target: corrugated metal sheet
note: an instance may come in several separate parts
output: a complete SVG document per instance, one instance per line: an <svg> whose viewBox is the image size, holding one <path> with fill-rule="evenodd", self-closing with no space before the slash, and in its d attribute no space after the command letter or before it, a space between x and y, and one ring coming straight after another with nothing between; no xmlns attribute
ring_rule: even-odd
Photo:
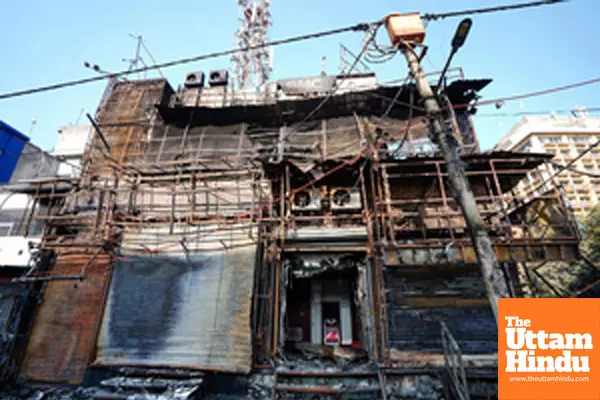
<svg viewBox="0 0 600 400"><path fill-rule="evenodd" d="M52 382L80 383L93 354L97 333L106 295L110 274L110 259L105 255L97 257L86 269L86 279L82 281L50 281L43 295L43 300L37 311L22 367L22 371L29 380ZM83 265L93 254L81 254L79 255L59 255L52 271L53 275L68 275L79 274Z"/></svg>
<svg viewBox="0 0 600 400"><path fill-rule="evenodd" d="M401 351L442 352L440 321L445 322L464 353L493 353L497 351L497 325L487 299L483 281L477 269L448 272L441 269L435 276L412 276L405 274L400 270L389 270L384 280L388 294L389 346Z"/></svg>
<svg viewBox="0 0 600 400"><path fill-rule="evenodd" d="M212 235L209 241L186 240L186 247L191 252L186 256L182 246L175 246L156 256L139 256L117 261L98 344L97 365L135 365L185 367L242 373L250 372L252 360L251 308L256 254L256 245L249 235L251 226L236 225ZM160 228L125 234L124 246L145 242L149 248L174 244L181 239L180 234L168 236L168 226ZM206 252L197 252L202 249L210 250ZM222 250L213 250L220 245ZM202 228L210 230L215 226Z"/></svg>

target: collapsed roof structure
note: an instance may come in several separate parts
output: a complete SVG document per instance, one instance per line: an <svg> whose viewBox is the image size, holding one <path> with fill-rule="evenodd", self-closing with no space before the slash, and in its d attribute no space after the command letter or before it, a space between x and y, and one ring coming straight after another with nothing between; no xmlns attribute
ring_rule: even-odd
<svg viewBox="0 0 600 400"><path fill-rule="evenodd" d="M222 374L254 375L261 371L272 378L256 396L288 396L294 393L359 394L389 398L436 398L445 390L460 399L495 393L497 332L464 218L450 193L444 162L431 140L419 97L413 85L381 86L373 73L279 81L264 92L230 92L227 75L215 70L205 88L203 74L195 72L177 92L165 80L117 81L97 115L97 130L88 145L80 177L31 180L14 189L33 193L45 212L31 212L27 220L44 222L40 260L26 275L12 279L32 292L11 315L32 315L10 325L15 338L6 349L3 374L37 382L95 385L102 382L124 398L140 383L135 376L186 377L189 387L206 386L210 375L215 383ZM526 203L512 189L527 172L550 159L546 154L480 151L467 106L448 113L448 124L459 144L468 177L512 296L520 297L530 271L524 264L578 258L578 232L556 186ZM444 91L450 104L468 104L491 80L468 80L459 72ZM325 368L319 358L342 360L355 366ZM339 88L333 96L328 93L333 84Z"/></svg>

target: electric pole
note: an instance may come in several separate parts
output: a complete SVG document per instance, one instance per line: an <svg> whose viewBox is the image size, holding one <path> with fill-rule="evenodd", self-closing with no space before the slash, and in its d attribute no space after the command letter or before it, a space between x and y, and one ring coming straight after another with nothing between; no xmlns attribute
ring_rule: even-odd
<svg viewBox="0 0 600 400"><path fill-rule="evenodd" d="M413 48L403 40L400 44L400 50L406 58L409 69L414 79L416 87L424 103L424 107L430 119L430 127L434 142L439 148L444 158L452 194L459 205L467 224L475 251L477 255L492 310L497 320L498 314L498 298L510 297L502 269L498 265L494 249L487 233L486 225L478 209L474 195L465 173L459 153L459 144L452 134L450 126L445 123L442 109L439 105L438 100L426 78L418 57ZM464 42L468 29L461 25L453 42L453 55ZM463 38L459 37L462 28Z"/></svg>

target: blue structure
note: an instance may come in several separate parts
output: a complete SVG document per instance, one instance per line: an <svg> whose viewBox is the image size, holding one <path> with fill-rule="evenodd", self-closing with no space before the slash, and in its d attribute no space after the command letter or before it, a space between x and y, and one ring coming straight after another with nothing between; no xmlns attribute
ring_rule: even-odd
<svg viewBox="0 0 600 400"><path fill-rule="evenodd" d="M0 121L0 184L5 184L9 182L25 145L30 139L26 136L2 121Z"/></svg>

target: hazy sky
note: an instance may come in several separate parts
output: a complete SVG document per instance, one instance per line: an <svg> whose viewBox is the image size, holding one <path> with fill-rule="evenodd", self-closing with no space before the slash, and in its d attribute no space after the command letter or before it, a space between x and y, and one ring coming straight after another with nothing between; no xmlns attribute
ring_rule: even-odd
<svg viewBox="0 0 600 400"><path fill-rule="evenodd" d="M233 33L238 28L236 0L207 1L107 0L101 1L24 0L7 2L2 5L0 31L0 93L7 92L94 75L82 65L87 61L111 72L128 68L124 58L131 58L135 51L135 41L128 34L143 35L155 59L161 62L229 48L233 45ZM485 100L567 84L600 76L598 68L600 33L597 23L600 6L599 0L572 0L568 3L473 17L474 24L467 42L454 61L454 66L462 66L469 78L492 78L494 82L482 92ZM269 37L276 39L379 19L390 12L438 12L519 2L524 0L330 0L293 2L288 0L272 0L273 26ZM31 136L33 142L48 150L55 145L58 126L77 122L81 109L93 114L105 86L105 81L76 87L0 101L0 119ZM600 84L528 100L508 103L498 112L494 106L481 107L474 121L482 147L489 148L517 121L519 117L497 117L489 114L518 112L522 107L526 111L570 109L576 106L597 107ZM320 73L321 56L326 56L326 72L337 73L339 65L340 42L355 51L360 49L362 33L348 33L332 37L278 47L274 52L275 78L307 76ZM441 69L448 53L450 41L460 18L429 22L426 41L430 48L423 65L426 70ZM173 87L181 83L186 72L230 67L229 59L224 57L176 67L163 71ZM387 64L371 66L381 81L403 78L406 74L405 60L398 56ZM382 31L379 40L387 44L385 35ZM32 130L32 118L37 121Z"/></svg>

